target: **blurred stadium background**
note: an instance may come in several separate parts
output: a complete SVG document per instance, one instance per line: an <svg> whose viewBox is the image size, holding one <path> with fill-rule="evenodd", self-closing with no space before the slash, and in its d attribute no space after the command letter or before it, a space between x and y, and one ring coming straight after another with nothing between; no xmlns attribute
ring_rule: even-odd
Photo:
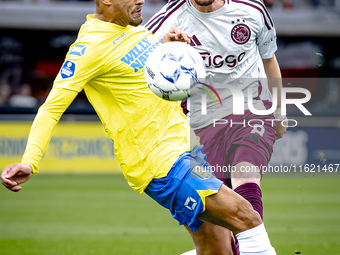
<svg viewBox="0 0 340 255"><path fill-rule="evenodd" d="M120 173L119 166L114 156L112 145L84 93L80 93L62 118L56 129L41 164L41 173L24 186L24 191L14 194L0 187L0 254L170 254L178 254L192 248L190 237L170 216L168 212L143 195L138 195L130 189ZM277 56L284 79L284 86L303 87L311 91L312 97L305 107L314 115L306 118L295 106L288 109L288 116L298 122L298 127L290 128L284 138L276 142L270 165L314 165L340 164L340 0L266 0L267 6L276 26L279 46ZM76 39L78 29L85 20L86 15L94 12L94 1L0 0L0 170L10 163L19 162L24 151L31 123L40 105L44 102L71 43ZM265 215L265 222L273 243L279 254L340 255L340 190L339 173L319 173L307 172L291 175L268 174L264 176L263 184ZM145 22L166 3L162 0L146 1L142 11Z"/></svg>

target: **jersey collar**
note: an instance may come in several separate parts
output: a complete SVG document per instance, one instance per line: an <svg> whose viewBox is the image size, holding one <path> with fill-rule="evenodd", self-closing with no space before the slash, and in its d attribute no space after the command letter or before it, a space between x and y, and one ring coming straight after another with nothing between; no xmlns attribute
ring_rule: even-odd
<svg viewBox="0 0 340 255"><path fill-rule="evenodd" d="M227 12L228 8L227 7L227 0L224 1L226 1L224 5L224 6L217 10L212 12L207 13L203 13L197 10L193 5L190 0L186 0L186 2L189 8L194 14L195 15L200 18L210 18L218 16L226 12Z"/></svg>
<svg viewBox="0 0 340 255"><path fill-rule="evenodd" d="M125 30L131 27L129 25L125 27L112 23L104 21L94 18L94 14L89 14L88 16L87 14L86 21L89 23L93 24L98 28L103 31L111 31L109 32L120 30Z"/></svg>

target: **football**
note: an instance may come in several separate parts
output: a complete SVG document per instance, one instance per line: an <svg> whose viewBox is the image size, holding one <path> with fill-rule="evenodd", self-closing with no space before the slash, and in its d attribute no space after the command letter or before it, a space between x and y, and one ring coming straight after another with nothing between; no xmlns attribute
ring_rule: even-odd
<svg viewBox="0 0 340 255"><path fill-rule="evenodd" d="M148 86L154 94L165 100L174 101L180 101L194 95L198 90L201 84L200 80L204 79L206 74L205 65L202 58L196 49L183 42L168 42L163 44L162 44L153 51L148 57L145 68L145 76Z"/></svg>

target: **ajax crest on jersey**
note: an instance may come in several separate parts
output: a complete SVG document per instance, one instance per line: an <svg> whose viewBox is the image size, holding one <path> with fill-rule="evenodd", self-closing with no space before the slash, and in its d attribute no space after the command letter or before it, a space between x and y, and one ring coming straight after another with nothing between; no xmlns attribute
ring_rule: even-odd
<svg viewBox="0 0 340 255"><path fill-rule="evenodd" d="M145 68L145 75L147 83L153 93L163 99L171 101L179 101L194 95L201 86L200 79L203 80L206 74L204 62L198 51L189 45L183 42L170 42L159 45L148 57Z"/></svg>

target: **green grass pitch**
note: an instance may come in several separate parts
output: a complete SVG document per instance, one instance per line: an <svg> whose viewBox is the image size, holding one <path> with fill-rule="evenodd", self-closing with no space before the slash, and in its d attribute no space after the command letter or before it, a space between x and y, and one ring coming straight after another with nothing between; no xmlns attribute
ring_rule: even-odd
<svg viewBox="0 0 340 255"><path fill-rule="evenodd" d="M132 255L136 254L151 255L176 255L193 248L189 234L172 219L170 213L161 207L144 194L139 196L127 184L122 175L118 174L108 175L46 175L40 174L35 176L23 186L23 190L17 193L8 192L4 187L0 187L0 255L40 254L45 255L85 255L89 254L104 255ZM273 245L276 249L278 255L295 254L295 250L304 255L340 255L340 190L339 179L321 178L300 178L294 179L264 178L262 182L265 224Z"/></svg>

